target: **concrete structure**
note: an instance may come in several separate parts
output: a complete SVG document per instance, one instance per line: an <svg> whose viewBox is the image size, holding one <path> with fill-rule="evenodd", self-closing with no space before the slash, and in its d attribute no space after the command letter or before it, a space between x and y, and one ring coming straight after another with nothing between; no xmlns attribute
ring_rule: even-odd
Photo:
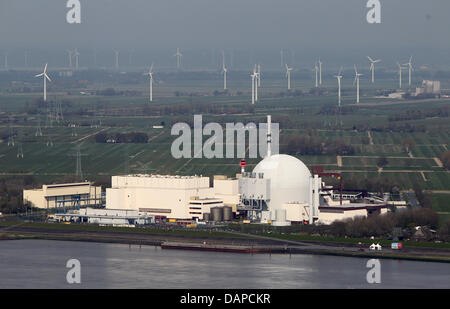
<svg viewBox="0 0 450 309"><path fill-rule="evenodd" d="M50 219L57 221L85 223L104 225L123 226L132 226L149 224L155 221L153 216L150 216L145 213L140 213L136 210L112 209L95 209L90 207L62 214L60 213L51 216Z"/></svg>
<svg viewBox="0 0 450 309"><path fill-rule="evenodd" d="M417 88L416 89L416 96L422 94L428 94L435 95L439 95L441 91L440 81L423 80L422 82L422 86Z"/></svg>
<svg viewBox="0 0 450 309"><path fill-rule="evenodd" d="M361 216L367 216L373 213L387 213L387 205L383 202L370 201L359 203L352 203L348 200L341 199L341 193L338 201L334 200L332 187L327 187L319 175L326 177L333 177L338 176L341 180L341 174L319 172L313 175L305 164L300 160L292 156L281 154L271 155L270 148L271 141L270 120L269 115L267 137L268 155L260 162L256 166L251 173L244 172L238 180L241 203L238 207L239 211L246 213L246 218L252 220L279 226L285 226L293 222L298 223L316 223L329 224L334 221ZM360 195L356 193L345 196L355 201Z"/></svg>
<svg viewBox="0 0 450 309"><path fill-rule="evenodd" d="M213 178L214 197L223 201L224 206L232 207L232 211L235 212L237 211L237 206L240 202L239 187L239 183L237 178L228 178L227 176L217 175Z"/></svg>
<svg viewBox="0 0 450 309"><path fill-rule="evenodd" d="M202 199L195 197L189 201L189 218L196 219L200 219L204 218L204 214L207 213L211 214L211 208L219 207L223 207L224 205L223 200L219 199L211 198L206 198Z"/></svg>
<svg viewBox="0 0 450 309"><path fill-rule="evenodd" d="M209 177L195 176L148 175L144 174L138 175L112 176L112 188L107 188L106 193L106 207L113 209L131 209L157 216L178 219L189 219L202 218L204 213L208 213L211 207L223 206L223 200L215 198L214 188L209 185Z"/></svg>
<svg viewBox="0 0 450 309"><path fill-rule="evenodd" d="M52 184L44 185L39 189L23 190L23 203L29 203L34 207L44 209L59 207L63 206L62 201L67 201L64 206L70 207L77 200L79 200L79 206L100 205L102 196L102 188L99 186L95 186L90 182L82 182L78 183Z"/></svg>

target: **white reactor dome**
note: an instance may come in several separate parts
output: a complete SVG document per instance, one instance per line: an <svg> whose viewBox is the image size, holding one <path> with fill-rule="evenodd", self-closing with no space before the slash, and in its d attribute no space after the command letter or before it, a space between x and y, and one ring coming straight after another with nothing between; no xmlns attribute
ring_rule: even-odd
<svg viewBox="0 0 450 309"><path fill-rule="evenodd" d="M274 211L277 209L281 209L283 204L296 202L301 203L309 203L310 181L311 174L307 166L300 160L292 156L282 154L278 154L265 158L257 164L252 173L263 173L265 178L270 179L270 200L268 203L269 210Z"/></svg>

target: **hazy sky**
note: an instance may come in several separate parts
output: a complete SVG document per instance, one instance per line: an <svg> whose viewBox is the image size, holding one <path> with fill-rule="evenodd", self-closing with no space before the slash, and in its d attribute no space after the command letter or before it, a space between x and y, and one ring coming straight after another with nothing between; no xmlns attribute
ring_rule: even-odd
<svg viewBox="0 0 450 309"><path fill-rule="evenodd" d="M71 47L105 49L172 49L179 47L186 49L205 48L223 48L247 50L291 48L297 50L339 52L347 50L355 53L360 51L393 49L398 50L421 49L450 51L450 20L448 16L450 9L450 0L382 0L382 23L378 25L368 24L366 20L366 0L80 0L82 7L82 25L70 25L66 23L66 0L0 0L0 51L11 50L15 48L62 49Z"/></svg>

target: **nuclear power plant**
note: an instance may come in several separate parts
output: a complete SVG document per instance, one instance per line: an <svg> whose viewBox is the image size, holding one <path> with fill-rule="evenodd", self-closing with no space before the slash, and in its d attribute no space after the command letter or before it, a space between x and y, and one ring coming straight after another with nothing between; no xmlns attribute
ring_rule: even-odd
<svg viewBox="0 0 450 309"><path fill-rule="evenodd" d="M84 183L44 186L44 188L64 188L58 196L51 194L44 190L28 190L24 196L25 201L34 203L38 207L43 208L56 207L59 216L65 220L83 222L100 222L104 224L150 222L161 220L188 224L194 222L228 222L236 218L250 222L268 224L276 226L287 226L293 224L329 224L334 221L361 216L365 217L373 213L382 214L388 211L388 201L377 197L365 197L359 194L353 196L342 192L342 175L338 173L325 173L321 167L314 167L310 170L302 161L295 157L283 154L272 154L271 116L267 116L267 154L251 171L247 171L245 158L240 161L240 172L233 178L221 175L215 175L211 186L209 177L195 175L191 176L171 175L136 174L112 176L111 188L106 188L105 209L91 209L80 213L80 205L87 207L98 206L100 188L95 188L89 183ZM340 181L340 187L327 186L322 178L333 177ZM68 206L76 204L79 208L70 210ZM81 192L80 187L89 189ZM34 192L40 196L34 198ZM74 195L79 198L74 202ZM80 200L80 193L84 194Z"/></svg>
<svg viewBox="0 0 450 309"><path fill-rule="evenodd" d="M272 154L271 140L271 116L267 116L267 156L250 172L245 171L246 164L243 158L240 163L241 171L234 179L223 176L214 176L213 186L210 186L209 177L200 176L158 175L149 175L145 174L117 176L112 176L112 187L106 190L106 209L136 210L159 219L164 218L177 221L231 221L233 217L239 217L250 222L265 223L277 226L286 226L293 223L302 224L322 223L327 224L337 220L359 216L365 216L375 212L380 214L387 212L387 204L382 200L361 201L357 203L342 199L342 188L338 200L334 199L334 188L326 186L321 176L342 178L340 174L324 173L319 169L312 173L301 160L292 156L281 154Z"/></svg>

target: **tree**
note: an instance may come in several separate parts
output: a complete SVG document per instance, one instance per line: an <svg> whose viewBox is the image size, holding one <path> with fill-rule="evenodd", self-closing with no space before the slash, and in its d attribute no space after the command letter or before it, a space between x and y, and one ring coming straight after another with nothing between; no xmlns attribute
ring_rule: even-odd
<svg viewBox="0 0 450 309"><path fill-rule="evenodd" d="M448 150L443 153L442 154L440 158L442 163L443 163L444 167L448 170L450 170L450 150Z"/></svg>
<svg viewBox="0 0 450 309"><path fill-rule="evenodd" d="M388 166L388 161L386 157L382 156L383 157L379 157L377 161L377 166L380 168L384 168L387 164Z"/></svg>
<svg viewBox="0 0 450 309"><path fill-rule="evenodd" d="M402 143L405 149L405 151L409 153L411 150L415 145L415 141L411 138L406 138L402 140Z"/></svg>

